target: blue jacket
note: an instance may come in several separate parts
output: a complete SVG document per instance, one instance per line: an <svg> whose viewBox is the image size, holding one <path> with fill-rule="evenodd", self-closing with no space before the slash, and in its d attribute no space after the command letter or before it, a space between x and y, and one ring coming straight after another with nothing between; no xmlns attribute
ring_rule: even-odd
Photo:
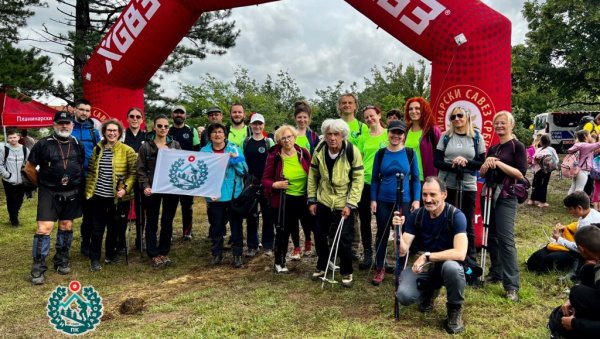
<svg viewBox="0 0 600 339"><path fill-rule="evenodd" d="M77 121L75 118L72 134L72 136L78 140L83 146L85 154L84 165L83 163L84 176L88 176L87 175L89 160L91 158L93 149L101 140L99 132L95 129L92 121L88 119L82 123Z"/></svg>
<svg viewBox="0 0 600 339"><path fill-rule="evenodd" d="M230 158L227 167L224 180L221 189L221 197L216 201L221 202L231 201L232 197L237 198L241 193L244 187L243 176L247 173L248 168L243 154L235 144L228 141L224 150L226 154L233 152L239 155L234 158ZM200 150L204 152L214 153L212 147L212 143L210 142ZM211 198L207 196L206 201L208 202L212 202ZM235 183L235 193L233 192L234 188L234 181Z"/></svg>

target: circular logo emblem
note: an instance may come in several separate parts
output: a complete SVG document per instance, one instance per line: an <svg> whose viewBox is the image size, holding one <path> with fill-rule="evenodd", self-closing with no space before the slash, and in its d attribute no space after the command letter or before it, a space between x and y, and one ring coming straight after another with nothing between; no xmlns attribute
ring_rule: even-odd
<svg viewBox="0 0 600 339"><path fill-rule="evenodd" d="M181 136L185 139L189 139L190 138L190 134L189 133L185 133Z"/></svg>
<svg viewBox="0 0 600 339"><path fill-rule="evenodd" d="M258 148L258 152L261 153L261 154L266 152L266 148L262 146Z"/></svg>
<svg viewBox="0 0 600 339"><path fill-rule="evenodd" d="M94 330L100 323L103 311L102 299L95 289L91 286L82 287L78 281L72 281L68 287L58 286L51 294L48 300L47 313L50 322L56 330L64 333L68 335L80 335Z"/></svg>
<svg viewBox="0 0 600 339"><path fill-rule="evenodd" d="M190 155L185 160L181 158L175 161L171 166L169 170L169 175L170 183L174 185L174 186L183 190L191 190L199 188L206 182L208 174L208 167L203 160L196 160L196 156Z"/></svg>
<svg viewBox="0 0 600 339"><path fill-rule="evenodd" d="M473 127L480 130L487 145L491 141L493 130L492 119L496 111L494 104L489 95L483 90L477 87L469 85L456 85L445 89L441 93L433 107L436 117L436 124L446 130L451 126L450 116L453 109L457 107L462 107L470 112L470 117Z"/></svg>

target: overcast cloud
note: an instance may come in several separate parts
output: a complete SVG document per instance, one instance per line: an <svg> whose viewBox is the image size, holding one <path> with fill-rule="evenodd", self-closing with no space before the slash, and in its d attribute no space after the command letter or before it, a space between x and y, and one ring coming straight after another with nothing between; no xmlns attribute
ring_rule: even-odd
<svg viewBox="0 0 600 339"><path fill-rule="evenodd" d="M405 46L342 0L285 0L272 3L235 9L232 16L241 32L236 45L223 56L211 56L186 68L180 75L167 77L163 84L168 95L178 96L180 84L199 84L201 77L208 73L223 81L232 80L235 69L239 66L249 69L250 76L262 82L268 74L275 76L279 70L287 71L297 82L303 95L309 98L315 97L315 89L323 89L342 79L347 86L356 81L362 89L363 77L368 77L373 66L382 66L390 62L403 65L414 64L423 58ZM521 13L524 0L483 0L487 5L506 16L512 23L512 45L523 43L528 26ZM39 10L29 23L22 35L35 38L34 30L40 31L43 22L54 32L64 31L65 27L50 20L60 16L53 1L49 1L51 7ZM55 79L70 83L71 69L59 58L53 57L54 63L53 71ZM24 47L32 45L57 51L59 47L46 44L41 45L25 40L20 45ZM55 99L50 102L57 105L61 100Z"/></svg>

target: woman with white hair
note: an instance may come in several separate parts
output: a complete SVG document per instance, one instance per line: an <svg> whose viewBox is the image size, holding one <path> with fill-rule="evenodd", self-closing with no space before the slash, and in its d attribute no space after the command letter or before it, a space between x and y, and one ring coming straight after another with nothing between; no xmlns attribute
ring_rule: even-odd
<svg viewBox="0 0 600 339"><path fill-rule="evenodd" d="M480 171L481 175L485 177L484 193L491 184L494 190L489 225L488 246L491 262L490 272L486 280L490 283L502 282L507 298L512 301L518 301L518 291L520 286L519 267L517 260L517 254L514 237L514 232L517 204L517 197L511 194L504 194L503 186L510 183L523 178L527 170L526 147L514 137L513 130L516 123L512 114L506 111L500 111L494 116L493 121L494 130L499 139L499 143L491 146Z"/></svg>
<svg viewBox="0 0 600 339"><path fill-rule="evenodd" d="M473 223L477 191L477 172L483 163L485 156L485 142L481 134L473 127L470 110L462 107L455 107L451 112L450 116L451 126L442 136L437 144L434 164L439 170L438 177L445 182L447 189L447 202L456 206L465 214L467 221L468 250L466 259L469 266L477 263L476 257L475 236Z"/></svg>
<svg viewBox="0 0 600 339"><path fill-rule="evenodd" d="M329 229L332 224L337 225L341 223L341 232L339 238L340 272L342 276L342 286L347 287L352 287L352 261L353 215L352 210L356 209L361 196L364 182L364 173L362 157L359 150L347 141L349 126L341 119L326 119L322 125L322 133L324 137L324 141L320 143L313 154L308 179L308 201L310 213L316 216L315 235L315 245L318 257L316 272L312 274L313 281L325 277L325 270L328 264L329 250L328 239Z"/></svg>

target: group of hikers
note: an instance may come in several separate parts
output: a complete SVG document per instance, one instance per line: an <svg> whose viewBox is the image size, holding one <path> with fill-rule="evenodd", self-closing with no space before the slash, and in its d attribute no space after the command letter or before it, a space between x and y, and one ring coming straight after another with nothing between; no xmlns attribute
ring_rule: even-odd
<svg viewBox="0 0 600 339"><path fill-rule="evenodd" d="M295 260L316 250L316 267L310 278L317 281L330 281L328 273L339 269L342 287L353 286L353 261L358 260L358 269L374 270L372 285L380 285L388 272L395 272L396 305L418 304L420 312L431 312L442 285L447 293L445 330L452 334L464 331L462 312L466 286L482 287L484 283L501 283L508 301L519 301L520 275L515 242L515 224L519 193L514 188L525 178L529 165L535 170L534 191L528 204L545 207L549 173L541 173L539 158L551 153L548 140L543 137L530 158L539 159L528 165L528 149L514 135L515 120L507 110L495 113L492 123L498 142L487 149L483 136L474 125L470 109L458 106L451 108L448 129L442 133L427 100L421 97L408 98L404 108L387 111L385 123L379 107L370 105L359 110L356 94L344 93L338 99L339 119L325 119L317 132L310 129L312 108L305 100L293 104L294 125L281 125L269 136L265 130L265 117L258 112L247 117L243 104L230 105L230 125L225 125L220 107L206 109L209 124L204 128L188 127L186 107L174 106L170 117L160 114L154 117L151 131L142 131L143 109L131 108L127 114L127 128L117 119L104 120L99 133L90 120L91 104L85 98L76 103L74 113L56 112L52 135L39 140L27 154L12 146L11 137L17 132L8 132L9 154L4 157L4 167L16 170L1 173L6 182L23 167L28 180L38 184L37 229L33 238L31 283L44 284L52 228L58 222L53 265L58 274L69 274L74 219L81 217L81 253L89 258L91 271L101 270L102 242L106 231L104 264L118 264L127 249L126 216L136 214L136 248L145 250L154 269L172 265L169 255L177 206L181 204L183 240L193 239L193 197L151 192L158 150L178 149L230 155L219 198L205 196L213 265L223 264L226 242L230 242L233 267L243 267L245 259L261 254L273 258L274 273L288 273L288 260ZM570 301L560 307L559 330L564 336L597 333L597 304L589 304L599 294L600 266L591 263L600 257L600 229L584 226L600 222L600 214L591 208L588 195L582 192L579 175L563 204L578 221L567 226L557 225L552 242L527 264L544 263L546 270L566 267L579 277L583 286L571 289ZM476 199L482 200L485 233L482 260L478 263L474 226ZM259 187L261 193L249 213L242 213L232 204L248 186ZM600 147L579 137L572 150L582 152ZM389 234L395 241L396 266L387 264ZM490 256L489 274L482 276L487 252ZM479 196L477 184L479 177L485 182ZM300 243L300 224L305 242ZM244 239L244 219L247 226Z"/></svg>

